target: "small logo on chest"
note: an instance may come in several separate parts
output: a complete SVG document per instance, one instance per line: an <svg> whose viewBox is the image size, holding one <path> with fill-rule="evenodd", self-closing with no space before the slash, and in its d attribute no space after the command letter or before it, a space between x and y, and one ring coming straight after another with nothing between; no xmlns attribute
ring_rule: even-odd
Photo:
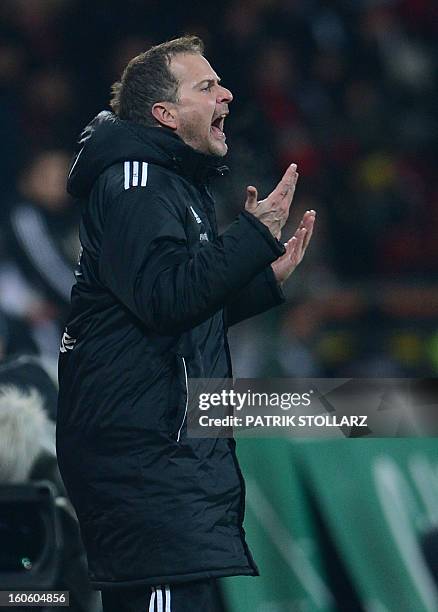
<svg viewBox="0 0 438 612"><path fill-rule="evenodd" d="M191 205L190 209L196 222L198 225L202 225L202 221L199 215ZM208 236L206 232L200 232L199 238L200 242L209 241L209 240Z"/></svg>
<svg viewBox="0 0 438 612"><path fill-rule="evenodd" d="M197 224L201 224L202 222L202 221L200 217L197 212L196 212L192 206L190 206L190 209L194 217Z"/></svg>

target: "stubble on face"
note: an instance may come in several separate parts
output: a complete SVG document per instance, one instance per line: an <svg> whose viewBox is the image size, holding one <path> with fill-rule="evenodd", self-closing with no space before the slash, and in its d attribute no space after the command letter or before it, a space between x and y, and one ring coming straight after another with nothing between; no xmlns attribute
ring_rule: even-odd
<svg viewBox="0 0 438 612"><path fill-rule="evenodd" d="M181 115L179 127L177 133L183 141L194 149L202 153L219 156L224 156L227 152L228 146L223 142L222 147L211 141L211 137L206 131L201 129L197 115L194 113Z"/></svg>
<svg viewBox="0 0 438 612"><path fill-rule="evenodd" d="M212 129L212 120L222 112L228 112L228 103L232 98L231 94L228 100L221 101L221 97L217 95L217 90L213 88L209 93L201 90L199 83L209 79L218 82L218 77L208 62L203 56L185 54L174 57L171 62L171 69L180 82L179 93L179 99L175 106L177 117L177 127L176 132L185 143L201 153L222 157L227 153L228 147L225 141L225 136L219 138Z"/></svg>

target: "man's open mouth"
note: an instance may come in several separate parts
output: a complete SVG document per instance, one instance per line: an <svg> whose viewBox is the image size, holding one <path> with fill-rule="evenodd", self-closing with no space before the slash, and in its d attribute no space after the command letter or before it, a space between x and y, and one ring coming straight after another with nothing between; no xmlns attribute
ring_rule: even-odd
<svg viewBox="0 0 438 612"><path fill-rule="evenodd" d="M223 130L224 128L224 121L227 114L228 113L224 113L215 118L212 122L211 126L211 130L214 135L218 138L225 139L225 135Z"/></svg>

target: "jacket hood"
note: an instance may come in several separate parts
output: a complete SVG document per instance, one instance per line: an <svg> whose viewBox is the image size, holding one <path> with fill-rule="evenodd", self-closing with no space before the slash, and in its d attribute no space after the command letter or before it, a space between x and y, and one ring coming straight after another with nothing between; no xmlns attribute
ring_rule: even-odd
<svg viewBox="0 0 438 612"><path fill-rule="evenodd" d="M222 175L229 169L222 165L222 159L200 153L184 143L176 134L166 128L146 127L130 121L122 120L109 111L102 111L87 126L82 133L79 142L79 149L73 159L67 182L67 191L73 196L79 198L87 197L95 181L104 170L115 163L139 160L167 167L196 182L204 182L208 176L216 174Z"/></svg>

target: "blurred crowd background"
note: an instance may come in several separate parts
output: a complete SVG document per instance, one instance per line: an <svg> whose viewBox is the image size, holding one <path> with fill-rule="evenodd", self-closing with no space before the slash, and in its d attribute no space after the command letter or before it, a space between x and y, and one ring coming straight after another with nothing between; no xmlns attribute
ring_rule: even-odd
<svg viewBox="0 0 438 612"><path fill-rule="evenodd" d="M438 373L438 175L436 168L438 141L438 3L434 0L232 0L193 2L144 0L0 0L0 483L46 478L53 483L70 541L61 563L63 577L55 584L71 589L73 610L99 611L99 603L86 585L85 562L75 521L56 471L53 430L56 407L56 360L78 253L78 208L64 190L69 165L81 129L108 104L110 86L119 77L128 60L153 44L189 32L203 37L209 60L235 96L226 126L231 174L216 184L219 224L224 229L244 206L246 184L256 185L262 198L273 189L288 164L296 161L300 175L291 217L283 236L289 238L306 208L317 210L317 228L305 259L286 285L287 304L232 330L231 341L237 377L435 377ZM1 541L16 542L16 529L0 521ZM13 559L0 555L0 571ZM26 571L31 561L22 558Z"/></svg>
<svg viewBox="0 0 438 612"><path fill-rule="evenodd" d="M225 228L243 206L246 184L256 184L261 195L269 194L289 162L297 162L300 176L293 212L283 237L289 238L304 209L313 208L318 212L317 229L306 259L287 284L287 305L233 330L232 340L237 376L434 376L438 368L438 289L436 269L438 254L438 177L434 165L438 148L437 62L438 6L434 0L269 0L161 3L153 0L2 0L0 7L0 199L0 351L2 358L17 352L38 353L54 364L73 279L72 270L78 251L77 227L79 211L65 193L65 176L80 130L97 112L108 107L109 88L130 58L153 44L186 32L199 34L206 42L207 56L235 97L226 126L231 174L217 184L220 225Z"/></svg>

